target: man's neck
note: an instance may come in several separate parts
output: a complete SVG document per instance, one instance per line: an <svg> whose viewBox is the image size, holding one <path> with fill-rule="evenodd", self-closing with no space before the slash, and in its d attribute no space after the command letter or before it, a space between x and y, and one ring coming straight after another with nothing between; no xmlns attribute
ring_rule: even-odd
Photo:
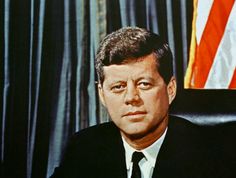
<svg viewBox="0 0 236 178"><path fill-rule="evenodd" d="M121 134L127 143L132 147L137 150L141 150L146 148L152 144L162 136L162 135L165 131L167 127L168 123L168 116L166 116L159 125L150 132L145 134L146 135L140 136L131 136L126 134L122 132L121 133Z"/></svg>

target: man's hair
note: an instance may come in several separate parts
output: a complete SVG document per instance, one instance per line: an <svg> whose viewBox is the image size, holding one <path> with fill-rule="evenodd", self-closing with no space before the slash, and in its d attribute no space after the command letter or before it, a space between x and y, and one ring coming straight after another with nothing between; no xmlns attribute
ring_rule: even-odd
<svg viewBox="0 0 236 178"><path fill-rule="evenodd" d="M123 64L131 60L136 60L141 57L144 57L148 55L153 53L156 57L157 66L157 70L161 76L164 80L167 85L173 75L172 54L168 44L163 41L160 36L149 31L148 30L136 27L124 27L108 35L101 41L100 46L97 52L96 57L96 62L95 66L97 71L98 77L99 82L102 84L104 80L104 74L103 67L108 66L114 64Z"/></svg>

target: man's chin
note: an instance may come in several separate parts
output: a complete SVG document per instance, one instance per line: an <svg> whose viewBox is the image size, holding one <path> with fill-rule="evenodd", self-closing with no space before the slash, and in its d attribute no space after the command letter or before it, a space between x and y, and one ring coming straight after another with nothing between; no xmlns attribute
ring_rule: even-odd
<svg viewBox="0 0 236 178"><path fill-rule="evenodd" d="M134 130L130 130L122 132L124 136L130 138L128 139L135 140L140 139L146 136L147 132L148 131L142 130L138 130L140 131Z"/></svg>

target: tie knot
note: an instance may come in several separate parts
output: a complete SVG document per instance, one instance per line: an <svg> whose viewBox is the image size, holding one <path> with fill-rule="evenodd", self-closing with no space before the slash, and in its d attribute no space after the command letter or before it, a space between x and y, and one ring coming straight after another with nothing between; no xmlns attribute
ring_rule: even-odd
<svg viewBox="0 0 236 178"><path fill-rule="evenodd" d="M141 152L139 152L135 151L132 156L132 162L134 163L138 163L144 156L145 155Z"/></svg>

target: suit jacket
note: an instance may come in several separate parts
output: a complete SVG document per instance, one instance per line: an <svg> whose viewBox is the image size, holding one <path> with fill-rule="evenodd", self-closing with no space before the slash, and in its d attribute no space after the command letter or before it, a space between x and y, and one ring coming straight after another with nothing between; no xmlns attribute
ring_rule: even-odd
<svg viewBox="0 0 236 178"><path fill-rule="evenodd" d="M60 166L56 168L52 178L127 178L127 173L125 159L125 152L119 130L112 121L85 129L75 134L72 138L67 148ZM199 126L195 125L188 121L174 116L170 116L167 133L157 157L156 163L153 174L153 178L196 178L217 177L217 172L211 161L211 157L203 139L202 130Z"/></svg>

